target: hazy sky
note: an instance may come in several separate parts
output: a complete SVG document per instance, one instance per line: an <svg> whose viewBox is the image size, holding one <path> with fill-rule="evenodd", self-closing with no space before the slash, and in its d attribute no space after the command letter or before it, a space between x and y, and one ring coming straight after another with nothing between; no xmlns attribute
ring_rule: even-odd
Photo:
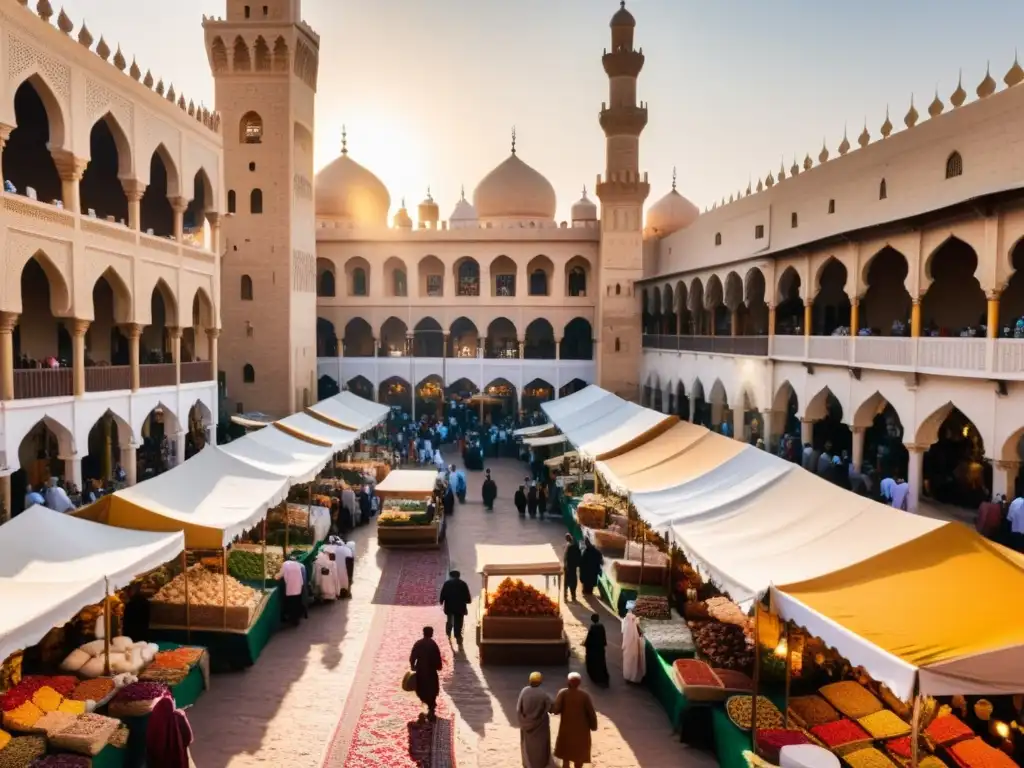
<svg viewBox="0 0 1024 768"><path fill-rule="evenodd" d="M937 88L947 107L960 67L971 101L989 59L999 88L1018 44L1024 44L1024 3L1013 0L864 0L855 3L802 0L630 0L627 5L637 18L636 43L647 55L638 96L649 104L650 121L641 141L641 169L649 171L653 201L669 190L673 165L678 166L680 191L702 207L778 169L784 156L787 173L795 155L817 157L824 137L834 156L846 123L853 144L865 121L876 138L888 104L893 124L901 129L912 92L922 117ZM348 125L350 155L377 174L389 188L395 209L403 195L411 208L424 197L428 183L447 218L464 183L468 197L481 177L508 155L511 126L517 126L519 156L546 175L557 190L560 220L603 168L604 139L596 118L608 88L599 57L610 42L608 23L619 2L613 0L303 0L303 16L322 37L316 124L316 168L338 156L341 124ZM116 45L188 97L212 105L213 92L201 27L201 14L224 16L224 0L67 0L66 10L78 26L84 16L93 35Z"/></svg>

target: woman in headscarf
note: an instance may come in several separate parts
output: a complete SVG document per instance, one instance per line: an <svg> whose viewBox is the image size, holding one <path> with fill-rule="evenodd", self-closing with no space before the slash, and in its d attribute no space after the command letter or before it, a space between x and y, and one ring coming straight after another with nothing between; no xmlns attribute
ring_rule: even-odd
<svg viewBox="0 0 1024 768"><path fill-rule="evenodd" d="M608 687L610 679L606 658L607 637L605 629L600 622L600 616L596 613L591 616L591 624L584 643L585 651L585 662L588 675L594 683L601 687Z"/></svg>

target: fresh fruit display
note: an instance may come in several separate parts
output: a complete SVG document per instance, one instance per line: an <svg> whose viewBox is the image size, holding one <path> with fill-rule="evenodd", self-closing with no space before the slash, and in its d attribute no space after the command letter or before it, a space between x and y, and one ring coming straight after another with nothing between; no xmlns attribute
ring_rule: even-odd
<svg viewBox="0 0 1024 768"><path fill-rule="evenodd" d="M420 526L429 525L430 521L426 513L414 513L406 512L394 509L383 511L378 517L378 525L387 527L404 526Z"/></svg>
<svg viewBox="0 0 1024 768"><path fill-rule="evenodd" d="M488 600L487 615L498 617L524 617L555 616L559 615L558 607L553 600L536 588L520 580L506 578L499 585L497 591L491 594Z"/></svg>
<svg viewBox="0 0 1024 768"><path fill-rule="evenodd" d="M742 629L735 625L712 622L699 623L691 621L690 626L695 644L699 653L712 667L752 673L754 657L753 648L747 643L747 639Z"/></svg>
<svg viewBox="0 0 1024 768"><path fill-rule="evenodd" d="M0 752L0 768L24 768L32 763L35 759L45 755L47 743L45 737L40 735L13 737Z"/></svg>
<svg viewBox="0 0 1024 768"><path fill-rule="evenodd" d="M745 627L750 621L737 604L725 597L712 597L706 601L706 606L710 616L720 622Z"/></svg>
<svg viewBox="0 0 1024 768"><path fill-rule="evenodd" d="M188 570L188 598L191 605L224 607L224 576L213 574L200 566L194 566ZM259 592L240 583L232 577L226 577L228 606L237 607L257 606L259 600ZM153 596L153 601L176 604L185 604L185 581L184 574L180 574Z"/></svg>
<svg viewBox="0 0 1024 768"><path fill-rule="evenodd" d="M229 575L241 581L263 581L265 572L268 578L273 578L280 568L283 562L283 557L279 554L268 552L266 556L266 568L264 572L263 554L244 550L232 549L228 559L228 571Z"/></svg>
<svg viewBox="0 0 1024 768"><path fill-rule="evenodd" d="M403 512L425 512L427 502L422 500L398 499L389 499L384 501L383 508L385 511L390 510L397 510Z"/></svg>
<svg viewBox="0 0 1024 768"><path fill-rule="evenodd" d="M637 598L633 612L639 618L666 620L671 619L671 613L669 607L668 598L663 596L652 596L642 595Z"/></svg>

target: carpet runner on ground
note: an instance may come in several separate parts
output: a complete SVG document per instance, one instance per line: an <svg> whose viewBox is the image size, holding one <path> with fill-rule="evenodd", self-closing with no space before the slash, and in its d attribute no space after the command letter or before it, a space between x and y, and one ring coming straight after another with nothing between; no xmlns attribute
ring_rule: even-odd
<svg viewBox="0 0 1024 768"><path fill-rule="evenodd" d="M450 702L442 690L452 674L452 651L444 636L444 617L437 603L439 589L447 570L447 553L443 549L423 552L388 552L384 572L398 573L395 586L383 585L376 602L383 604L373 623L383 622L383 632L378 625L370 634L381 637L377 647L367 647L359 666L358 681L353 681L353 690L365 689L365 693L349 701L341 722L355 722L352 728L339 727L334 734L324 762L324 768L454 768L454 724ZM444 667L441 673L442 694L438 701L437 720L432 723L420 717L425 710L414 694L401 691L401 679L407 670L410 650L426 625L432 625L442 653ZM352 708L359 708L357 717Z"/></svg>

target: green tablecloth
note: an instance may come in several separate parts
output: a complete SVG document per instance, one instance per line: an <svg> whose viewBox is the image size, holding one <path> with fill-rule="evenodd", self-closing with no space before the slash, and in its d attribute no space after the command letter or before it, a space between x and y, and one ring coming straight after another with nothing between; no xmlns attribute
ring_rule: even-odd
<svg viewBox="0 0 1024 768"><path fill-rule="evenodd" d="M205 629L193 629L189 632L180 628L150 628L149 635L152 642L164 641L187 645L198 645L207 648L210 654L211 670L218 671L241 669L253 665L280 624L282 607L283 593L281 589L273 589L267 593L262 610L248 631Z"/></svg>
<svg viewBox="0 0 1024 768"><path fill-rule="evenodd" d="M749 768L743 756L743 751L752 749L751 732L741 730L732 723L723 705L717 705L712 708L712 723L715 742L715 750L720 768Z"/></svg>
<svg viewBox="0 0 1024 768"><path fill-rule="evenodd" d="M620 617L624 617L626 613L626 604L636 599L639 594L667 596L667 590L664 586L652 585L638 585L618 582L603 569L599 576L598 585L602 595L609 605L617 612Z"/></svg>
<svg viewBox="0 0 1024 768"><path fill-rule="evenodd" d="M561 508L563 520L568 530L573 536L574 540L578 542L582 539L582 532L580 527L575 518L575 510L580 502L580 498L565 496L561 496Z"/></svg>
<svg viewBox="0 0 1024 768"><path fill-rule="evenodd" d="M645 639L644 645L645 649L646 669L644 683L648 687L665 710L674 730L678 730L681 726L683 716L689 705L685 696L676 683L671 660L667 660L654 649Z"/></svg>

